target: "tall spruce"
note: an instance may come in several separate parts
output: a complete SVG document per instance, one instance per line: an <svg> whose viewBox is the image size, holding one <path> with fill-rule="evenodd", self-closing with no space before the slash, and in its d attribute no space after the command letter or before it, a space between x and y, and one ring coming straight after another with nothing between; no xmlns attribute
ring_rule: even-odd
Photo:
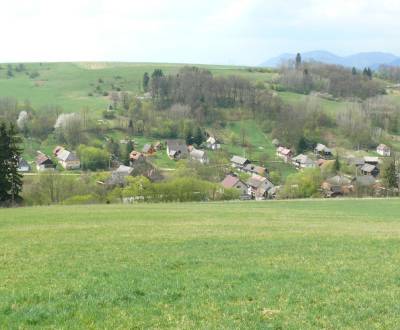
<svg viewBox="0 0 400 330"><path fill-rule="evenodd" d="M21 140L14 125L12 124L7 125L5 122L1 122L0 125L0 205L12 205L20 199L19 195L22 190L22 176L18 171L18 166L21 155L21 150L19 147Z"/></svg>
<svg viewBox="0 0 400 330"><path fill-rule="evenodd" d="M388 188L396 188L398 185L396 168L395 159L393 158L384 165L382 176Z"/></svg>
<svg viewBox="0 0 400 330"><path fill-rule="evenodd" d="M299 69L301 66L302 62L302 58L300 53L297 53L295 60L295 65L296 69Z"/></svg>

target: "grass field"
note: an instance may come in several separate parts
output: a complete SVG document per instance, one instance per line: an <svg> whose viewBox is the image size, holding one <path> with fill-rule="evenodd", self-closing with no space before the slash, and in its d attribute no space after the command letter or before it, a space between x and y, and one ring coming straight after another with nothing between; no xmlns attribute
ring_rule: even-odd
<svg viewBox="0 0 400 330"><path fill-rule="evenodd" d="M0 97L13 97L22 102L28 99L34 107L39 108L48 105L59 105L67 112L76 112L83 108L88 107L91 111L100 112L104 110L109 102L108 98L94 93L96 86L100 86L102 91L111 91L113 85L124 91L128 91L136 93L140 91L143 74L147 72L151 73L155 69L160 68L166 73L176 73L184 64L131 63L119 63L115 62L109 63L90 62L86 63L33 63L25 65L28 73L37 71L40 75L34 79L30 79L26 72L14 72L14 78L7 78L6 64L1 65L0 76ZM266 81L274 78L274 73L264 72L250 72L243 67L210 65L195 65L207 69L217 76L239 75L254 81ZM88 96L91 91L94 96ZM104 82L99 83L100 77Z"/></svg>
<svg viewBox="0 0 400 330"><path fill-rule="evenodd" d="M44 207L0 210L0 329L30 328L131 329L138 328L223 329L395 329L400 323L400 249L400 200L366 200L286 201L251 203L236 203L164 204L125 206Z"/></svg>

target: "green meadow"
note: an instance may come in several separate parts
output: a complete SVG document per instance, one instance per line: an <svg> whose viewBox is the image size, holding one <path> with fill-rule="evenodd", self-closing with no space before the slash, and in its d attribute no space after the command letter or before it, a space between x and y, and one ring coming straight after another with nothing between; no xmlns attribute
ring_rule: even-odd
<svg viewBox="0 0 400 330"><path fill-rule="evenodd" d="M166 204L60 206L0 210L0 329L6 329L162 329L395 329L400 323L400 217L400 199L318 200L297 201Z"/></svg>

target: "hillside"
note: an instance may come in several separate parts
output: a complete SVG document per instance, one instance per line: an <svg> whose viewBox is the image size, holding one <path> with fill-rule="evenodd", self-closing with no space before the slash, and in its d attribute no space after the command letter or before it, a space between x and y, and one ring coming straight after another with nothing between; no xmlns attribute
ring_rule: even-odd
<svg viewBox="0 0 400 330"><path fill-rule="evenodd" d="M397 305L400 295L398 283L399 243L400 225L398 219L400 204L398 200L341 200L335 201L292 201L261 203L241 203L159 204L128 206L53 207L8 209L0 211L0 249L1 253L0 282L0 328L177 328L184 329L203 328L236 329L251 328L315 329L328 328L396 328L400 321Z"/></svg>
<svg viewBox="0 0 400 330"><path fill-rule="evenodd" d="M110 102L109 97L96 94L97 85L104 93L118 90L136 93L142 92L142 79L145 72L151 73L156 69L162 69L166 74L178 72L185 64L130 63L113 63L86 62L84 63L44 63L24 64L26 70L17 73L14 69L12 78L7 77L7 64L0 64L0 97L12 97L22 102L28 99L34 108L40 108L49 105L61 106L65 112L74 112L86 107L94 111L103 111ZM208 69L217 76L239 75L254 81L261 81L272 78L273 74L266 72L250 72L245 67L202 65L195 65ZM31 73L37 73L38 77L30 78ZM99 84L99 78L103 81ZM90 92L94 96L89 96Z"/></svg>

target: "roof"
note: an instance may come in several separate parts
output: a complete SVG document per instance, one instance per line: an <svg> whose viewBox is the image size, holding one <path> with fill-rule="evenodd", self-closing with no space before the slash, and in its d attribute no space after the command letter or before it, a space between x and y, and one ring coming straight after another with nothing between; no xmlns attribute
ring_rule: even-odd
<svg viewBox="0 0 400 330"><path fill-rule="evenodd" d="M383 150L387 151L391 149L386 145L384 144L380 144L379 146L378 144L377 150Z"/></svg>
<svg viewBox="0 0 400 330"><path fill-rule="evenodd" d="M197 159L199 160L204 158L205 154L206 153L202 150L194 149L194 147L190 153L191 158Z"/></svg>
<svg viewBox="0 0 400 330"><path fill-rule="evenodd" d="M247 164L244 168L244 170L257 173L260 174L264 174L266 171L267 170L263 167L251 164Z"/></svg>
<svg viewBox="0 0 400 330"><path fill-rule="evenodd" d="M123 165L121 165L113 172L116 173L124 175L130 175L134 169L131 167Z"/></svg>
<svg viewBox="0 0 400 330"><path fill-rule="evenodd" d="M207 143L214 144L216 144L217 141L216 140L214 137L210 136L207 140Z"/></svg>
<svg viewBox="0 0 400 330"><path fill-rule="evenodd" d="M331 149L330 149L325 145L320 143L319 142L315 148L316 151L319 152L331 153Z"/></svg>
<svg viewBox="0 0 400 330"><path fill-rule="evenodd" d="M225 188L233 188L238 182L242 182L241 181L238 177L231 175L227 175L221 183L221 185Z"/></svg>
<svg viewBox="0 0 400 330"><path fill-rule="evenodd" d="M290 154L291 152L291 150L287 148L283 147L281 147L281 146L277 148L277 152L281 154L286 156Z"/></svg>
<svg viewBox="0 0 400 330"><path fill-rule="evenodd" d="M64 149L62 146L58 146L54 148L53 151L53 155L57 156L58 153Z"/></svg>
<svg viewBox="0 0 400 330"><path fill-rule="evenodd" d="M336 176L329 178L326 180L329 184L334 185L342 186L343 185L347 185L351 184L351 180L348 178L344 176L336 175Z"/></svg>
<svg viewBox="0 0 400 330"><path fill-rule="evenodd" d="M315 164L315 162L306 155L302 154L300 154L294 158L293 159L294 161L299 163L302 164Z"/></svg>
<svg viewBox="0 0 400 330"><path fill-rule="evenodd" d="M267 179L266 178L259 175L254 175L247 180L247 184L253 188L258 189L260 189L264 191L267 191L273 187L274 185Z"/></svg>
<svg viewBox="0 0 400 330"><path fill-rule="evenodd" d="M18 166L19 168L24 167L30 167L30 166L26 160L22 158L20 158L19 161Z"/></svg>
<svg viewBox="0 0 400 330"><path fill-rule="evenodd" d="M60 160L65 162L70 161L75 161L79 160L75 153L73 153L65 149L62 150L58 152L60 153L57 154L57 158Z"/></svg>
<svg viewBox="0 0 400 330"><path fill-rule="evenodd" d="M237 156L236 155L231 158L231 162L236 164L243 165L249 162L249 160L243 157Z"/></svg>
<svg viewBox="0 0 400 330"><path fill-rule="evenodd" d="M367 163L377 163L379 162L379 158L378 157L374 157L366 156L365 155L364 160Z"/></svg>
<svg viewBox="0 0 400 330"><path fill-rule="evenodd" d="M49 164L53 164L52 160L46 155L40 152L38 152L36 159L36 163L39 165L45 164L45 163Z"/></svg>
<svg viewBox="0 0 400 330"><path fill-rule="evenodd" d="M376 166L374 165L368 164L364 164L361 168L362 171L365 172L369 173L373 172L376 168Z"/></svg>
<svg viewBox="0 0 400 330"><path fill-rule="evenodd" d="M178 152L179 152L183 155L187 155L188 153L187 145L186 144L184 140L176 139L178 140L167 140L166 142L169 152L170 155L174 155Z"/></svg>

